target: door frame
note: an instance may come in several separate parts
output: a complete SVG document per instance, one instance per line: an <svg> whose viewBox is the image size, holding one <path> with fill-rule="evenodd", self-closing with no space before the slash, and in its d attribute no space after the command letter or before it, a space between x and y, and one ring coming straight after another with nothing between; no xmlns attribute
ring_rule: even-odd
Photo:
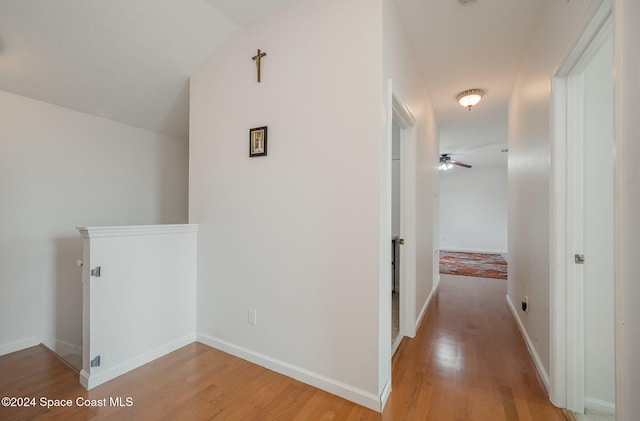
<svg viewBox="0 0 640 421"><path fill-rule="evenodd" d="M577 228L583 225L584 219L582 201L584 190L582 175L584 166L583 151L583 108L584 104L583 85L583 73L587 65L613 32L611 0L603 0L594 11L583 32L572 49L552 76L551 82L552 114L552 139L550 173L550 304L550 400L557 406L582 413L584 409L584 307L583 266L574 263L573 254L582 252L584 245L583 231Z"/></svg>
<svg viewBox="0 0 640 421"><path fill-rule="evenodd" d="M382 411L391 391L392 357L391 328L391 282L392 196L392 125L394 120L400 128L401 180L400 204L401 236L405 239L400 259L400 272L399 276L400 294L400 334L404 336L415 337L416 331L415 323L416 317L416 238L417 172L417 139L416 120L407 105L393 87L393 81L389 78L385 92L380 150L379 269L379 328L378 341L379 357L378 366L379 370L378 383L380 394L380 411Z"/></svg>
<svg viewBox="0 0 640 421"><path fill-rule="evenodd" d="M400 189L400 236L406 241L401 245L399 278L400 292L400 302L399 327L401 336L415 337L416 333L415 321L416 317L415 301L416 281L416 212L417 188L416 169L417 165L416 158L416 143L415 119L406 105L394 91L392 97L392 123L394 120L400 129L400 160L401 164Z"/></svg>

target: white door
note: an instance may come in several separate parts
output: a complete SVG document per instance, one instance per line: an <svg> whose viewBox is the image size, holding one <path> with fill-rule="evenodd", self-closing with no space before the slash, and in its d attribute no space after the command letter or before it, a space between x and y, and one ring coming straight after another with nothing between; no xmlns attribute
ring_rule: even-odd
<svg viewBox="0 0 640 421"><path fill-rule="evenodd" d="M615 400L614 299L614 151L613 108L613 43L610 33L589 62L583 73L584 129L583 149L584 153L583 198L584 232L583 236L585 261L583 273L584 291L584 394L585 408L601 412L613 413Z"/></svg>
<svg viewBox="0 0 640 421"><path fill-rule="evenodd" d="M614 268L614 181L613 54L611 4L605 1L554 81L554 133L553 168L551 276L552 326L550 397L556 405L578 412L590 409L598 412L613 413L615 409Z"/></svg>

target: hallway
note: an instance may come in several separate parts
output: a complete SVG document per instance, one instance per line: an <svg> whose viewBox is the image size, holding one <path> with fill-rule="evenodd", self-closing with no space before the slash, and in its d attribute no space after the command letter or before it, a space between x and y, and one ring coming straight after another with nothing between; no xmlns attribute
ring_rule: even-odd
<svg viewBox="0 0 640 421"><path fill-rule="evenodd" d="M550 403L515 322L506 304L506 280L447 275L442 274L439 290L415 339L404 341L397 354L397 363L394 367L392 392L384 412L384 420L565 420L563 412Z"/></svg>
<svg viewBox="0 0 640 421"><path fill-rule="evenodd" d="M47 409L39 406L22 408L0 408L0 419L51 418L63 416L68 419L132 418L139 419L291 419L308 420L323 419L346 420L356 419L381 420L509 420L551 421L565 419L561 411L550 404L505 301L506 281L492 279L442 275L439 291L415 339L404 340L394 359L393 389L383 415L325 392L201 344L192 344L94 389L88 392L79 385L77 374L40 346L0 357L0 387L4 396L45 397L52 399L101 399L117 396L133 398L133 406L92 408L72 407Z"/></svg>

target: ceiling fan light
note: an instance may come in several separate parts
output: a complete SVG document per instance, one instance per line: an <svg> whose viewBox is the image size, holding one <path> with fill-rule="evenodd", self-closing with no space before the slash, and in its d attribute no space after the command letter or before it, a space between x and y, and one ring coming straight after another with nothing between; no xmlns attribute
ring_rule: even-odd
<svg viewBox="0 0 640 421"><path fill-rule="evenodd" d="M438 169L444 171L450 170L453 166L453 165L450 161L450 157L442 155L440 158Z"/></svg>
<svg viewBox="0 0 640 421"><path fill-rule="evenodd" d="M473 89L467 90L462 92L456 97L458 102L469 110L474 106L479 103L482 98L484 94L484 91L480 89Z"/></svg>
<svg viewBox="0 0 640 421"><path fill-rule="evenodd" d="M445 154L444 154L440 156L438 169L441 170L446 171L452 168L453 164L449 161L451 161L449 156Z"/></svg>

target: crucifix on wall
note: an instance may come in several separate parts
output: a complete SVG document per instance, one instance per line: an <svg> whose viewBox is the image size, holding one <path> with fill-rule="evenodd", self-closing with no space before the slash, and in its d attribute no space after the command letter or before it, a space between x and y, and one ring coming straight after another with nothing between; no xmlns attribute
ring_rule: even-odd
<svg viewBox="0 0 640 421"><path fill-rule="evenodd" d="M257 80L260 84L261 80L261 59L267 54L258 49L257 51L257 55L251 58L256 62L257 72Z"/></svg>

